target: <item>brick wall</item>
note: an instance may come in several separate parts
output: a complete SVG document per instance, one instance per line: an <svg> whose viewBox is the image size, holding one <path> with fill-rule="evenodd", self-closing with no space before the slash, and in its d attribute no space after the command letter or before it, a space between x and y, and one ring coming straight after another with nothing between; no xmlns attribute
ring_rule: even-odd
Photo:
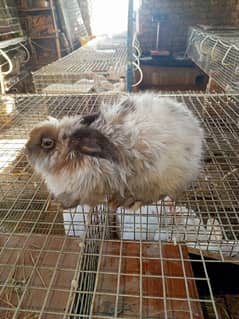
<svg viewBox="0 0 239 319"><path fill-rule="evenodd" d="M146 52L155 47L156 39L156 23L152 23L152 15L158 14L167 15L167 21L163 22L160 29L160 49L166 49L172 52L183 51L185 50L186 46L188 27L192 25L200 24L221 25L228 25L236 23L236 17L239 22L239 0L141 0L141 6L138 12L138 27L139 37L143 51ZM237 12L234 10L238 8Z"/></svg>

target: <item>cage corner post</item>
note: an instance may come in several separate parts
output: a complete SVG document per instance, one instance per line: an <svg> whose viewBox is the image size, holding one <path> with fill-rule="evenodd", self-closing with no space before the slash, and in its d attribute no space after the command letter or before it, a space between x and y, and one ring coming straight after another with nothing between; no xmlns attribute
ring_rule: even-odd
<svg viewBox="0 0 239 319"><path fill-rule="evenodd" d="M133 78L133 34L133 16L134 0L128 0L128 22L127 41L127 90L128 92L132 92Z"/></svg>

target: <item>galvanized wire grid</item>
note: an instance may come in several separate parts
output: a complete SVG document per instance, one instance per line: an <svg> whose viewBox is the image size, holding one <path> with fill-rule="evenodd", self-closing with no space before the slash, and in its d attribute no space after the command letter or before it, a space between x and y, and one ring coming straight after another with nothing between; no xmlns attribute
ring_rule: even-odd
<svg viewBox="0 0 239 319"><path fill-rule="evenodd" d="M105 81L110 81L109 86L113 83L119 82L120 78L126 76L127 64L127 50L126 46L119 46L111 48L104 48L96 49L98 48L93 46L81 47L70 54L57 61L50 64L33 73L33 79L36 92L41 93L50 85L54 84L56 89L59 84L59 93L68 92L67 87L77 90L81 93L78 81L84 79L94 79L95 75L102 75L105 77ZM95 91L97 91L98 86L96 85ZM101 46L104 42L102 39ZM110 89L105 89L106 91Z"/></svg>
<svg viewBox="0 0 239 319"><path fill-rule="evenodd" d="M31 169L21 150L30 129L49 114L59 118L67 114L71 115L92 112L98 109L102 101L114 102L118 100L118 95L58 95L45 96L41 95L6 97L1 99L0 114L0 270L0 314L5 318L166 318L203 318L203 311L209 307L215 318L219 319L207 269L207 264L213 261L206 259L205 255L213 256L219 264L228 259L238 263L238 158L239 141L238 137L239 99L238 95L207 95L190 93L170 95L174 98L187 104L199 118L206 132L205 163L201 176L176 204L168 199L164 201L141 209L141 212L127 212L123 210L112 212L103 204L94 210L80 206L75 209L64 211L51 199L43 183ZM201 297L197 289L197 284L205 286L207 294ZM200 275L193 273L192 264L201 268ZM187 251L197 253L192 258ZM170 240L163 243L159 239Z"/></svg>
<svg viewBox="0 0 239 319"><path fill-rule="evenodd" d="M176 245L161 242L149 243L142 241L113 241L105 240L86 240L86 247L82 256L80 273L79 280L80 285L76 293L74 308L77 314L74 318L149 318L169 318L203 318L203 311L208 308L215 315L211 318L218 318L217 311L207 271L206 261L202 253L199 258L189 256L186 247L180 244ZM207 296L200 297L197 290L197 284L205 285L207 292ZM200 275L194 275L191 264L196 262L202 271ZM95 284L90 286L92 278ZM95 251L91 248L95 245Z"/></svg>
<svg viewBox="0 0 239 319"><path fill-rule="evenodd" d="M187 51L187 55L206 73L214 80L218 83L219 86L227 92L237 92L239 85L239 30L237 29L232 30L228 29L213 30L203 30L197 27L190 28Z"/></svg>
<svg viewBox="0 0 239 319"><path fill-rule="evenodd" d="M22 151L28 133L31 128L50 114L59 118L67 114L69 115L93 112L103 100L111 102L118 96L83 96L77 97L73 96L63 97L23 96L9 97L1 97L0 112L0 318L63 318L64 314L73 301L72 295L77 286L76 278L79 270L79 263L81 256L81 239L77 236L67 236L67 221L64 222L62 209L50 200L50 197L43 183L30 167ZM81 208L81 226L85 229L87 213Z"/></svg>

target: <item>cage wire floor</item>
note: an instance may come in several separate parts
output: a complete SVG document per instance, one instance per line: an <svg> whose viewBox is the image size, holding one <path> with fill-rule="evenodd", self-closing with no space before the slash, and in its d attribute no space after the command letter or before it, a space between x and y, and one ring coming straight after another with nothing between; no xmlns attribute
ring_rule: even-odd
<svg viewBox="0 0 239 319"><path fill-rule="evenodd" d="M93 210L85 206L63 211L57 203L52 201L43 183L30 167L22 151L26 139L31 128L49 115L59 118L65 115L81 114L96 111L104 100L114 104L121 95L21 95L2 97L0 107L0 308L0 318L55 318L164 318L171 319L226 318L220 315L207 269L210 263L224 264L227 260L235 264L239 263L239 225L238 221L239 199L238 179L239 175L239 95L206 95L192 92L171 94L172 97L187 104L199 119L206 133L204 164L201 175L188 191L175 204L168 198L156 204L144 207L140 211L132 212L120 209L116 212L109 211L105 203ZM197 288L203 285L206 292L203 296ZM193 264L201 269L195 274Z"/></svg>
<svg viewBox="0 0 239 319"><path fill-rule="evenodd" d="M214 28L204 29L197 27L191 27L189 33L188 44L186 52L190 58L224 90L227 92L237 92L239 87L239 29L221 28L217 29L217 27Z"/></svg>

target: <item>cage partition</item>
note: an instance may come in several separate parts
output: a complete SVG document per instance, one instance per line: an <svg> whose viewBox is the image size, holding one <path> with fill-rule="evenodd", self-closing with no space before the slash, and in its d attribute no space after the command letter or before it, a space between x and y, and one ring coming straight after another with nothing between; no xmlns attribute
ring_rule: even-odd
<svg viewBox="0 0 239 319"><path fill-rule="evenodd" d="M169 94L169 96L186 104L198 118L205 131L205 150L203 168L200 176L175 204L170 197L134 212L121 209L110 211L106 202L94 209L81 205L73 209L64 210L52 199L43 182L31 168L23 152L23 148L30 129L49 115L60 118L66 115L84 114L98 110L102 102L115 103L120 99L121 94L41 95L21 95L1 97L0 118L0 315L4 318L55 318L165 318L190 319L207 318L206 314L211 313L213 318L220 319L217 301L208 273L208 269L212 263L221 264L227 262L238 264L239 252L238 240L239 232L238 214L239 192L238 188L239 168L238 160L239 144L239 133L238 126L239 116L239 95L188 93Z"/></svg>

